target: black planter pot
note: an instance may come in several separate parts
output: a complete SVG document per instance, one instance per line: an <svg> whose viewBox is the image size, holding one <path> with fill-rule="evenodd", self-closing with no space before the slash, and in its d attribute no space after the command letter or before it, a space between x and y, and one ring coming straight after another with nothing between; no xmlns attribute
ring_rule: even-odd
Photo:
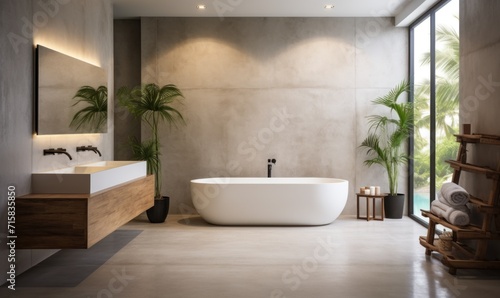
<svg viewBox="0 0 500 298"><path fill-rule="evenodd" d="M401 219L403 216L404 205L404 201L405 195L403 194L398 194L394 195L389 195L385 197L384 202L384 208L385 216L386 218L397 219Z"/></svg>
<svg viewBox="0 0 500 298"><path fill-rule="evenodd" d="M167 196L162 196L161 199L155 199L154 202L154 206L150 208L146 211L147 215L148 218L151 223L161 223L165 222L165 220L168 214L169 208L169 204L170 198Z"/></svg>

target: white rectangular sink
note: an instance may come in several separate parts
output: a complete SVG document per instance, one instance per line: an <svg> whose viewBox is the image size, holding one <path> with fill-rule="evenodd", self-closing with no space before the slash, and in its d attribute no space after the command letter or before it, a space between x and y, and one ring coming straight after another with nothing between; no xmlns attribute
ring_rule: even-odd
<svg viewBox="0 0 500 298"><path fill-rule="evenodd" d="M138 163L138 161L98 161L100 162L96 162L79 165L78 167L119 167L129 165L132 163Z"/></svg>
<svg viewBox="0 0 500 298"><path fill-rule="evenodd" d="M72 167L37 173L32 173L32 193L50 193L85 194L91 194L124 183L147 176L146 161L101 161L92 163L79 165Z"/></svg>

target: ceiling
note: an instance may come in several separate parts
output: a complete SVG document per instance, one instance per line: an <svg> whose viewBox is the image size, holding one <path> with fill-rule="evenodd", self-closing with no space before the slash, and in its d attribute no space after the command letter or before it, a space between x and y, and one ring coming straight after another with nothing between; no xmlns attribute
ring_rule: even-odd
<svg viewBox="0 0 500 298"><path fill-rule="evenodd" d="M112 0L115 18L148 17L160 16L197 17L380 17L393 17L400 13L413 2L425 2L429 0ZM206 10L197 9L198 4L206 4ZM327 4L335 5L333 9L324 9Z"/></svg>
<svg viewBox="0 0 500 298"><path fill-rule="evenodd" d="M228 17L395 17L395 26L404 27L410 24L440 0L111 0L113 4L114 15L115 19L146 17L217 17L221 18ZM196 9L199 4L206 4L206 9L202 10ZM324 9L327 4L334 5L333 9Z"/></svg>

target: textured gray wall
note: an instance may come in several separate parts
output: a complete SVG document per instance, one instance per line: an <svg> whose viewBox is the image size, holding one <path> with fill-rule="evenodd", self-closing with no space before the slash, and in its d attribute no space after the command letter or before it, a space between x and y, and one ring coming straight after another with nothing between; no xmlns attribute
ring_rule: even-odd
<svg viewBox="0 0 500 298"><path fill-rule="evenodd" d="M38 43L50 48L99 65L107 71L108 87L113 91L112 8L110 0L59 0L56 6L42 7L42 1L22 0L0 1L0 29L2 41L0 49L0 108L0 164L0 187L3 193L0 197L0 221L6 223L7 198L5 194L9 185L14 185L18 196L30 193L30 178L32 172L57 168L87 161L100 160L96 154L76 154L75 146L92 144L97 145L103 154L103 159L113 159L113 104L109 109L111 120L108 125L108 134L94 135L33 136L33 68L34 46ZM24 271L52 254L54 250L18 250L16 256L16 273ZM43 156L42 149L51 147L65 147L75 157L71 163L66 156ZM7 262L7 245L0 245L0 264L2 281L5 281ZM6 234L6 225L1 225L0 232L3 241ZM109 99L113 102L112 93Z"/></svg>
<svg viewBox="0 0 500 298"><path fill-rule="evenodd" d="M496 29L500 27L500 2L495 0L474 1L470 0L461 0L460 6L460 123L471 123L472 132L500 135L500 118L498 114L500 110L500 31ZM487 145L477 146L469 145L468 157L469 161L496 169L500 164L500 147ZM461 183L476 196L487 199L492 186L491 181L477 175L466 173L461 178ZM498 243L493 242L491 253L495 250L497 259L500 247Z"/></svg>
<svg viewBox="0 0 500 298"><path fill-rule="evenodd" d="M61 2L56 13L52 14L46 22L41 23L34 35L34 44L40 44L52 49L81 60L89 62L104 68L107 74L108 90L114 90L113 69L113 15L111 1L85 0L66 0ZM33 172L50 170L100 160L112 160L114 150L113 145L114 117L114 92L108 92L108 132L104 134L54 135L33 137ZM59 147L66 148L74 158L70 161L65 155L43 156L43 149ZM98 147L103 156L101 157L92 152L76 152L76 146L91 145ZM33 1L33 11L35 15L40 11L44 11L40 6L38 1Z"/></svg>
<svg viewBox="0 0 500 298"><path fill-rule="evenodd" d="M361 185L379 185L388 190L384 172L378 168L367 169L363 164L364 156L357 148L367 131L366 116L373 113L371 100L384 94L408 75L408 34L406 28L395 28L389 18L227 18L222 21L216 18L143 18L142 23L142 82L174 83L184 92L186 99L180 107L188 125L170 129L166 126L161 132L164 194L172 197L171 213L188 213L193 211L188 181L195 178L225 176L267 176L267 158L277 158L274 176L311 176L343 178L350 181L350 195L344 214L355 214L355 191ZM406 173L401 178L400 192L406 192Z"/></svg>
<svg viewBox="0 0 500 298"><path fill-rule="evenodd" d="M1 224L0 229L0 265L1 271L0 276L2 285L6 280L8 247L5 245L7 232L7 190L9 186L14 186L17 195L23 195L30 192L30 184L32 144L32 77L33 65L32 61L33 51L32 38L21 36L20 28L24 25L22 19L26 18L30 19L32 14L32 6L31 1L12 1L0 1L0 35L2 39L0 50L0 166L0 220ZM31 256L31 252L17 251L16 268L17 272L24 270L30 265L25 263Z"/></svg>
<svg viewBox="0 0 500 298"><path fill-rule="evenodd" d="M114 45L114 75L115 93L120 87L127 86L137 86L141 84L141 24L140 20L115 20L113 29ZM125 108L119 106L118 99L115 102L115 122L114 137L115 141L114 150L114 156L115 160L131 160L131 154L129 142L131 137L141 138L141 133L140 120L133 117L129 114Z"/></svg>

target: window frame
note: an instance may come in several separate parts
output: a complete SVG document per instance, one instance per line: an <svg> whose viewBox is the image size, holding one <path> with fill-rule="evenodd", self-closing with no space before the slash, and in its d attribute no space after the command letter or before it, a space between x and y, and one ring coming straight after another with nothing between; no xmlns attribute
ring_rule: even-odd
<svg viewBox="0 0 500 298"><path fill-rule="evenodd" d="M409 81L411 86L409 94L409 101L414 103L414 75L415 65L414 61L415 55L414 47L415 43L414 36L414 29L419 25L429 18L430 20L430 104L430 167L429 171L430 179L430 202L434 200L436 193L436 181L435 177L436 161L436 100L436 64L436 13L443 7L453 0L441 0L415 21L409 27ZM414 133L409 137L409 152L410 160L408 164L408 204L407 208L408 216L415 221L425 227L428 227L428 222L419 217L414 214L415 211L419 212L419 210L414 210L414 158Z"/></svg>

